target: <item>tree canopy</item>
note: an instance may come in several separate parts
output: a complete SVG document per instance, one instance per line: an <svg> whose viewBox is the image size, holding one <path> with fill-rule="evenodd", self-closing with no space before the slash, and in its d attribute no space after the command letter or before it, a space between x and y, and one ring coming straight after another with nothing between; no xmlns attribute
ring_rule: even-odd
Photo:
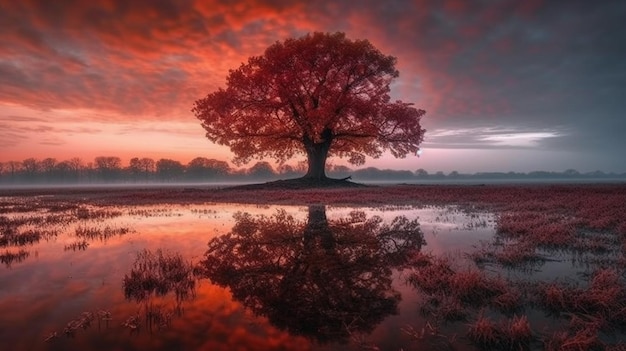
<svg viewBox="0 0 626 351"><path fill-rule="evenodd" d="M281 163L299 154L307 156L308 166L307 177L326 178L324 168L328 156L347 158L350 163L357 165L364 164L366 156L379 157L386 150L397 158L417 152L425 132L419 121L426 112L402 101L391 102L390 84L399 74L395 67L397 58L383 54L367 40L350 40L342 33L314 33L298 38L277 42L266 49L263 55L251 57L237 69L229 71L225 89L221 88L196 101L192 110L201 123L209 140L229 147L234 154L236 164L248 163L252 158L273 158Z"/></svg>

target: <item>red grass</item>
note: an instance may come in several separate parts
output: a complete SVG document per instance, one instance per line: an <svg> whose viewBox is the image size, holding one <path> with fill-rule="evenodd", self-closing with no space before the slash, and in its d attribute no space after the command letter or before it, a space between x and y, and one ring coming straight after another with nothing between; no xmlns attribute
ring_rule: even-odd
<svg viewBox="0 0 626 351"><path fill-rule="evenodd" d="M615 269L599 269L593 275L588 287L584 289L577 288L556 283L547 284L540 288L540 300L543 305L549 309L555 311L563 311L576 314L583 314L587 316L592 316L597 319L620 325L626 322L626 287L619 274Z"/></svg>
<svg viewBox="0 0 626 351"><path fill-rule="evenodd" d="M497 323L485 316L481 312L474 323L469 326L468 335L469 339L476 344L484 348L504 350L523 350L528 348L533 337L530 325L527 318L524 316L520 317L516 316L504 322Z"/></svg>
<svg viewBox="0 0 626 351"><path fill-rule="evenodd" d="M490 318L484 317L481 313L475 322L469 326L468 337L474 342L479 345L489 347L489 346L494 347L499 343L500 331L496 325Z"/></svg>

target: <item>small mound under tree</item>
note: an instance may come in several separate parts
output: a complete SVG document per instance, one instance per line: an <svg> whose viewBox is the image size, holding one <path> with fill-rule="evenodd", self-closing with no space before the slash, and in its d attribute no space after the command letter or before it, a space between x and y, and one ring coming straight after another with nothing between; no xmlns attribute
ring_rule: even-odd
<svg viewBox="0 0 626 351"><path fill-rule="evenodd" d="M387 150L394 156L402 158L409 154L416 154L425 132L419 121L426 112L402 101L390 101L390 82L399 76L395 57L384 55L367 40L350 40L342 33L314 33L298 38L277 42L266 49L263 55L251 57L237 69L229 71L226 86L196 101L192 110L206 131L207 138L213 142L228 146L235 155L233 162L239 165L244 164L255 158L272 158L281 163L299 154L307 156L308 170L304 177L317 181L326 180L325 167L328 156L347 158L351 164L362 165L366 156L378 158Z"/></svg>

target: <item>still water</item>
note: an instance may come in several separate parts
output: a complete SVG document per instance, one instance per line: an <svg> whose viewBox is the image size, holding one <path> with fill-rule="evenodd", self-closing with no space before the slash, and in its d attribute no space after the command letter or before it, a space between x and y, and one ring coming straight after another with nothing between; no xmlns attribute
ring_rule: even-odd
<svg viewBox="0 0 626 351"><path fill-rule="evenodd" d="M454 256L458 265L472 264L464 254L494 237L494 214L449 207L394 207L360 208L315 205L310 207L226 204L95 207L87 205L38 206L37 202L21 203L5 197L0 215L0 227L3 231L0 242L0 338L3 350L285 350L440 349L424 340L418 340L406 330L422 330L426 324L418 310L423 296L407 282L407 260L417 252ZM459 349L472 349L467 341L452 337L445 342ZM158 279L168 280L160 286Z"/></svg>

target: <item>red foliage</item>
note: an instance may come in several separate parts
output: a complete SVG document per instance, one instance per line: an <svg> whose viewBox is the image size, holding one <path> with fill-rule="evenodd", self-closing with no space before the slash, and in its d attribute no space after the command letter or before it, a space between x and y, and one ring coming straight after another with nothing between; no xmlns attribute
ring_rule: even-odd
<svg viewBox="0 0 626 351"><path fill-rule="evenodd" d="M227 88L209 94L204 98L196 101L192 110L201 122L208 139L219 144L229 146L236 156L234 163L246 163L254 157L272 157L282 162L298 154L305 154L310 160L320 157L322 167L329 155L348 158L352 164L363 164L366 156L378 157L387 149L397 158L416 152L425 132L418 121L426 112L401 101L391 102L389 94L391 81L398 76L395 57L383 55L366 40L348 40L343 33L316 33L296 39L288 39L270 46L262 56L252 57L236 70L231 70L227 78Z"/></svg>

